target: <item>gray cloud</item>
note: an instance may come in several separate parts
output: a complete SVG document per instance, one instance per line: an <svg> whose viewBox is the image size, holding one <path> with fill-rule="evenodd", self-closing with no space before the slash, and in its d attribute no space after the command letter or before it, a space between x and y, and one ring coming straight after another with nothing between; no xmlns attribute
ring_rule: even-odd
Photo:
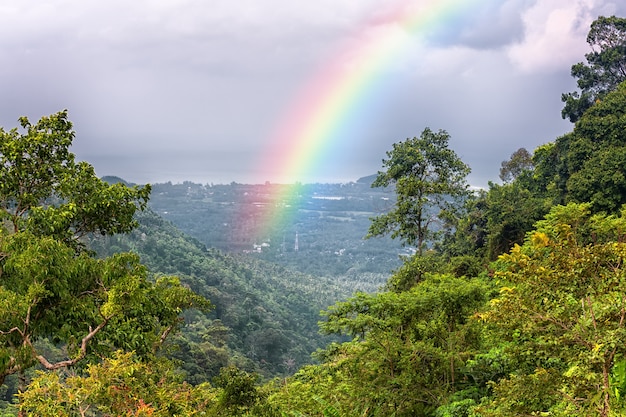
<svg viewBox="0 0 626 417"><path fill-rule="evenodd" d="M322 0L315 2L276 0L211 1L187 0L85 2L80 0L24 1L0 5L0 126L15 127L19 116L26 115L33 119L67 108L78 132L74 152L94 165L100 175L115 174L137 182L196 180L202 182L262 182L272 179L269 172L258 174L259 156L266 151L268 136L285 118L299 91L347 45L359 45L395 29L385 18L398 5L411 5L412 0L398 0L382 3L371 0ZM626 6L616 1L588 0L489 0L465 9L461 15L438 23L427 32L413 34L400 54L383 66L380 85L368 95L358 119L346 121L340 137L334 138L318 170L305 180L351 180L376 172L390 144L419 134L425 126L450 131L455 149L473 168L472 180L480 186L497 179L499 164L521 145L533 149L572 128L560 118L560 94L576 87L569 74L570 65L582 60L588 49L585 38L589 23L600 14L626 15Z"/></svg>

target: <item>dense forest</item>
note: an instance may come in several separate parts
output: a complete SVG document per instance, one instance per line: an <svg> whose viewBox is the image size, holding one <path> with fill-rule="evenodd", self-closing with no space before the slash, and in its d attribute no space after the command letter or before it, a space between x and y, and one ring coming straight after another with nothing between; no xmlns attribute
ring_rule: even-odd
<svg viewBox="0 0 626 417"><path fill-rule="evenodd" d="M20 128L0 131L0 214L0 379L3 391L1 415L46 416L420 416L449 417L544 416L618 416L626 414L626 34L626 19L600 17L593 23L587 39L593 51L571 69L580 91L563 94L563 116L575 123L572 131L530 152L522 147L501 163L500 181L473 192L466 182L470 169L450 147L448 132L426 128L417 136L395 144L386 154L380 171L368 183L369 192L393 193L383 211L360 205L373 200L360 191L349 201L322 198L319 204L345 204L332 209L353 223L369 212L365 237L394 260L377 269L367 261L375 245L361 253L344 241L336 247L352 253L356 274L381 274L391 264L393 271L379 289L353 292L355 281L345 280L344 264L328 263L334 270L323 274L322 264L304 268L288 259L282 230L274 230L257 242L231 218L221 221L232 231L211 237L222 242L214 247L199 239L209 232L194 222L189 236L173 225L183 222L176 210L164 209L164 197L178 189L169 183L158 187L161 200L149 207L155 189L97 177L91 164L76 161L70 150L75 135L65 110L33 122L21 117ZM194 210L232 205L209 205L242 187L184 185L185 198L175 200ZM312 208L307 199L293 210L337 220L327 205ZM295 216L304 236L320 239L324 227ZM244 254L242 249L266 242L271 250ZM329 251L326 241L314 250Z"/></svg>

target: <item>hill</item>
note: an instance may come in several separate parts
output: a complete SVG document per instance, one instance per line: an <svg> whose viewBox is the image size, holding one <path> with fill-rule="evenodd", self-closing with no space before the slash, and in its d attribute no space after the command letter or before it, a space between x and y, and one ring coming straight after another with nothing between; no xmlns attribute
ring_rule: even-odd
<svg viewBox="0 0 626 417"><path fill-rule="evenodd" d="M103 256L122 251L138 252L142 261L154 275L169 274L179 276L183 283L198 293L210 299L216 308L207 315L196 311L188 312L182 334L173 339L170 353L182 362L182 367L187 373L187 380L194 383L210 380L222 366L233 364L250 371L255 371L267 377L288 373L311 361L310 354L331 340L318 334L319 312L336 301L348 297L353 288L325 277L314 277L251 257L228 254L216 249L209 249L198 240L188 236L153 211L149 210L136 216L140 226L130 234L95 238L90 246Z"/></svg>

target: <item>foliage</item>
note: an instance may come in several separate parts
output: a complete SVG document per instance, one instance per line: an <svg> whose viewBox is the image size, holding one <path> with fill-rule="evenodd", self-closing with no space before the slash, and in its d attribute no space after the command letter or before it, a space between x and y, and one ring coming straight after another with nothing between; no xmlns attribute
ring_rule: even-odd
<svg viewBox="0 0 626 417"><path fill-rule="evenodd" d="M623 411L610 381L614 364L626 354L626 281L623 267L626 250L624 242L626 227L625 217L590 215L590 205L571 205L554 207L544 221L538 223L536 231L530 234L523 246L517 246L508 254L501 256L496 274L502 283L501 296L492 301L492 309L482 317L493 325L501 340L510 342L507 348L508 354L517 364L517 370L494 386L495 400L480 413L485 416L515 415L548 412L558 415L587 415L610 416Z"/></svg>
<svg viewBox="0 0 626 417"><path fill-rule="evenodd" d="M221 370L219 375L214 378L214 382L217 387L221 389L218 399L218 406L222 411L222 413L227 413L230 415L242 415L256 404L259 398L259 393L255 384L258 377L241 370L234 367L226 367Z"/></svg>
<svg viewBox="0 0 626 417"><path fill-rule="evenodd" d="M501 185L490 183L489 191L486 197L485 214L487 231L486 244L487 249L486 254L489 260L495 260L500 254L508 252L516 244L521 244L527 232L533 228L534 223L543 217L547 210L544 198L531 191L518 181Z"/></svg>
<svg viewBox="0 0 626 417"><path fill-rule="evenodd" d="M501 163L500 173L499 176L502 181L506 183L510 182L518 177L527 171L532 170L533 166L532 159L532 155L524 148L520 148L512 153L510 159Z"/></svg>
<svg viewBox="0 0 626 417"><path fill-rule="evenodd" d="M442 240L432 247L441 255L443 263L449 266L448 271L457 276L478 276L485 266L485 254L487 249L488 229L488 219L487 214L490 209L487 198L489 194L484 190L477 190L468 195L458 215L452 216L447 216ZM445 265L440 265L440 268L445 268Z"/></svg>
<svg viewBox="0 0 626 417"><path fill-rule="evenodd" d="M318 354L323 361L322 365L305 368L293 377L288 384L269 399L280 406L312 415L321 415L329 404L342 416L373 415L419 416L432 414L437 407L443 404L448 395L463 386L460 369L479 344L479 332L474 323L468 321L468 316L484 304L487 294L487 287L479 280L468 280L447 276L432 275L406 292L387 292L371 295L361 293L347 301L338 303L324 312L327 320L319 324L323 332L345 334L355 337L351 342L332 345Z"/></svg>
<svg viewBox="0 0 626 417"><path fill-rule="evenodd" d="M588 110L576 125L568 145L567 164L570 175L567 181L568 200L576 202L591 202L594 211L617 212L626 201L626 171L624 167L626 162L626 138L625 134L626 118L626 82L618 86L616 90L606 95L602 101Z"/></svg>
<svg viewBox="0 0 626 417"><path fill-rule="evenodd" d="M42 119L33 126L25 117L19 120L25 132L0 130L0 216L2 223L0 236L0 383L9 375L20 374L20 390L25 389L25 371L36 365L49 371L81 366L85 359L96 361L117 349L134 350L142 358L151 357L172 330L180 326L182 310L193 307L208 309L211 305L207 300L194 294L174 277L162 277L155 282L149 281L147 271L136 255L125 253L97 260L87 248L87 241L90 235L109 235L131 231L137 224L133 216L146 207L150 187L131 187L121 184L110 185L97 178L92 167L84 162L76 163L74 155L69 151L74 135L65 111ZM49 356L50 348L41 341L49 341L63 349L63 358Z"/></svg>
<svg viewBox="0 0 626 417"><path fill-rule="evenodd" d="M602 100L606 94L615 89L617 85L626 80L626 19L613 16L609 17L600 16L592 24L587 37L587 42L593 51L585 55L588 64L579 63L572 66L571 75L576 78L578 87L582 91L563 94L562 99L565 105L562 111L562 118L568 118L572 122L579 120L586 110L592 107L594 103Z"/></svg>
<svg viewBox="0 0 626 417"><path fill-rule="evenodd" d="M395 184L396 200L393 210L373 218L368 234L369 237L383 235L390 233L392 238L400 238L405 244L417 246L419 255L423 253L425 243L434 237L433 225L442 211L451 211L455 197L464 197L467 193L466 177L470 171L469 167L462 162L455 152L448 148L449 134L441 129L437 134L426 127L420 136L393 145L392 150L387 152L388 159L383 159L383 166L386 170L380 171L372 187L386 187Z"/></svg>
<svg viewBox="0 0 626 417"><path fill-rule="evenodd" d="M140 226L131 233L92 240L89 245L102 256L109 256L118 251L134 251L151 271L179 276L182 283L198 294L210 299L214 309L208 312L189 311L185 313L185 326L167 342L168 353L178 360L187 374L185 379L194 385L210 380L219 374L220 368L233 365L249 372L258 372L267 378L293 373L297 368L312 362L310 354L333 340L318 333L319 311L340 299L344 299L351 294L352 288L348 283L337 283L329 278L309 276L247 256L230 255L215 249L208 249L198 241L186 235L149 209L136 216Z"/></svg>
<svg viewBox="0 0 626 417"><path fill-rule="evenodd" d="M205 409L216 401L215 393L206 386L193 387L182 382L180 378L166 362L144 363L131 353L125 353L118 351L102 362L88 366L84 375L63 375L59 373L47 373L39 372L37 377L31 382L28 391L20 394L20 410L27 415L47 417L86 415L125 416L175 416L187 417L205 415Z"/></svg>
<svg viewBox="0 0 626 417"><path fill-rule="evenodd" d="M23 116L19 121L26 133L20 133L17 128L6 131L0 127L0 215L8 231L14 233L27 230L38 236L49 236L71 245L81 246L77 239L89 233L98 233L105 235L128 232L136 226L133 216L137 210L145 208L151 187L128 187L121 184L109 185L96 177L93 168L85 162L75 162L74 156L69 150L75 134L67 117L67 111L63 111L48 117L42 117L34 126Z"/></svg>
<svg viewBox="0 0 626 417"><path fill-rule="evenodd" d="M146 207L150 188L99 180L88 163L76 162L69 149L75 135L64 111L35 123L20 118L21 130L0 131L0 374L8 382L20 381L19 406L23 415L340 416L461 416L566 415L617 416L626 413L626 292L623 268L626 251L626 171L626 83L618 84L624 77L624 18L600 18L593 24L587 40L595 51L571 69L582 92L564 95L564 115L577 122L573 131L530 153L521 147L502 163L501 184L489 183L489 189L469 194L466 179L470 169L448 148L449 134L425 129L420 136L393 145L371 185L384 191L360 196L362 183L342 185L346 198L338 198L335 186L295 184L293 199L277 201L271 197L280 186L200 186L191 183L158 186L162 199L154 208L192 231L197 239L189 238ZM390 277L385 292L352 294L354 278L380 277L398 247L360 245L348 236L330 246L327 229L349 235L370 213L381 213L372 219L367 237L388 235L418 249ZM248 256L232 256L204 246L215 242L237 252L257 242L258 213L281 204L297 221L260 237L265 249ZM303 252L291 249L288 237L299 231ZM194 213L211 211L215 222L198 221ZM26 391L24 377L36 367L40 369ZM260 210L246 216L238 209L249 204ZM317 335L315 323L322 308L325 319L319 323L323 336ZM283 266L305 268L317 276L303 275ZM311 366L310 352L327 344L314 355L319 363ZM15 392L12 388L1 391L6 399ZM261 260L280 261L281 267Z"/></svg>
<svg viewBox="0 0 626 417"><path fill-rule="evenodd" d="M617 213L626 200L626 172L624 168L626 161L625 131L626 121L626 83L621 83L615 90L607 94L584 114L576 124L573 132L558 138L554 143L542 146L535 153L535 169L534 177L537 192L555 203L578 202L576 203L591 202L593 212Z"/></svg>
<svg viewBox="0 0 626 417"><path fill-rule="evenodd" d="M0 250L3 254L1 296L0 375L4 376L27 369L38 362L49 370L74 365L88 354L103 354L112 346L136 350L145 355L153 352L171 328L178 325L181 309L196 305L207 305L204 301L182 288L175 278L164 278L153 285L146 280L146 272L136 256L125 253L99 261L83 253L75 255L72 248L50 237L36 237L26 231L4 237L0 242ZM52 363L38 352L34 342L46 338L67 346L69 357L65 360Z"/></svg>

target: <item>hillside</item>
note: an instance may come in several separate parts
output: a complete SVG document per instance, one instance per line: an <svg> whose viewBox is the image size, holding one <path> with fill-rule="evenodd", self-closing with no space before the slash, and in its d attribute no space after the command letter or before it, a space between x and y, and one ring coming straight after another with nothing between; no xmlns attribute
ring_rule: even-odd
<svg viewBox="0 0 626 417"><path fill-rule="evenodd" d="M96 239L90 244L102 256L121 251L132 251L139 254L142 262L155 274L171 274L179 276L183 282L196 292L210 299L216 308L207 315L192 311L187 313L185 325L171 350L173 355L182 361L190 382L207 381L218 372L220 367L233 363L245 369L258 372L267 377L290 372L311 361L310 354L328 343L330 339L319 334L317 325L320 310L351 294L353 288L323 277L314 277L257 259L226 254L216 249L209 249L196 239L189 237L153 211L149 210L138 215L139 227L130 234Z"/></svg>

